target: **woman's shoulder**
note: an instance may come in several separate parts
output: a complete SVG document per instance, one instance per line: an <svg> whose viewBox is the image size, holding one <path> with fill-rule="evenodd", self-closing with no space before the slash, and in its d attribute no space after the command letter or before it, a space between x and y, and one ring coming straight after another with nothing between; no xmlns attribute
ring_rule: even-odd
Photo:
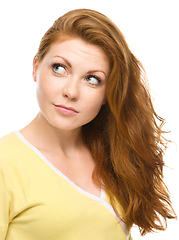
<svg viewBox="0 0 179 240"><path fill-rule="evenodd" d="M8 133L0 138L0 145L4 143L7 143L13 141L16 137L15 131L16 132L15 130L14 132L12 132Z"/></svg>
<svg viewBox="0 0 179 240"><path fill-rule="evenodd" d="M21 146L21 145L18 138L14 132L12 132L6 135L1 138L0 139L0 158L5 155L7 155L7 156L11 154L12 153L17 152L18 150Z"/></svg>
<svg viewBox="0 0 179 240"><path fill-rule="evenodd" d="M15 132L12 132L0 138L0 164L1 166L10 167L17 165L17 163L22 162L26 159L31 155L30 149L23 143Z"/></svg>
<svg viewBox="0 0 179 240"><path fill-rule="evenodd" d="M6 135L1 138L0 139L0 166L12 165L11 164L14 158L14 156L18 155L19 149L20 147L18 143L18 138L16 136L14 132L12 132Z"/></svg>
<svg viewBox="0 0 179 240"><path fill-rule="evenodd" d="M26 176L33 175L35 171L39 171L40 167L43 166L40 161L36 161L40 159L39 158L37 154L19 138L18 133L14 132L13 132L3 136L0 140L0 171L2 172L4 176L11 184L12 186L12 181L19 181L20 178L22 183L26 178Z"/></svg>
<svg viewBox="0 0 179 240"><path fill-rule="evenodd" d="M12 132L0 138L0 154L4 153L8 153L10 150L11 149L12 149L15 144L17 139L16 140L16 136L14 132Z"/></svg>

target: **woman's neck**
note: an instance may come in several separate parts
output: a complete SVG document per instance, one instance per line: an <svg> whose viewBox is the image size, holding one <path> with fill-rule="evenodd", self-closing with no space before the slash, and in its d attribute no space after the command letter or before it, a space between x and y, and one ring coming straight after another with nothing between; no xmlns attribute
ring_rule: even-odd
<svg viewBox="0 0 179 240"><path fill-rule="evenodd" d="M19 132L33 145L38 149L41 150L45 149L51 151L61 151L66 155L71 154L71 152L81 148L84 144L82 138L82 128L75 129L71 130L65 130L59 129L51 125L45 118L42 114L43 113L39 113L35 119L28 125Z"/></svg>

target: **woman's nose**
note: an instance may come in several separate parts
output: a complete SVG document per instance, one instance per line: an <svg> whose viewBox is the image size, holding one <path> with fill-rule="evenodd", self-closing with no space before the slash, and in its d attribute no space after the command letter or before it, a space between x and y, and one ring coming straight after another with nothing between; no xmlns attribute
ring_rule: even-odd
<svg viewBox="0 0 179 240"><path fill-rule="evenodd" d="M62 93L63 95L63 97L69 98L69 99L74 101L78 100L79 96L79 84L77 80L70 78L69 78L64 85Z"/></svg>

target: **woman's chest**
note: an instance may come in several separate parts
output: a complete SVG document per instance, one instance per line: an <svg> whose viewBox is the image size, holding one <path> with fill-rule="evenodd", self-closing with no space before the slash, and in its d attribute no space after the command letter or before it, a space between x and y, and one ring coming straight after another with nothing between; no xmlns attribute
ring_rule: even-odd
<svg viewBox="0 0 179 240"><path fill-rule="evenodd" d="M92 177L95 166L95 162L88 150L85 153L73 155L69 158L62 156L59 154L50 153L45 151L41 151L41 152L45 157L52 165L55 168L64 176L73 183L87 192L88 192L98 197L100 197L101 193L101 189L100 188L94 181Z"/></svg>
<svg viewBox="0 0 179 240"><path fill-rule="evenodd" d="M117 220L105 205L104 199L95 196L84 191L71 183L65 177L46 172L45 176L41 171L38 175L33 173L33 177L37 177L31 179L28 184L28 189L21 189L25 192L21 196L21 200L17 195L15 200L21 203L18 207L16 205L16 212L9 225L9 229L17 239L22 235L26 239L44 239L42 240L51 239L80 239L78 240L87 239L116 239L115 237L119 236L119 233L123 235L123 230L120 224L117 224ZM113 238L106 238L106 236L110 236Z"/></svg>

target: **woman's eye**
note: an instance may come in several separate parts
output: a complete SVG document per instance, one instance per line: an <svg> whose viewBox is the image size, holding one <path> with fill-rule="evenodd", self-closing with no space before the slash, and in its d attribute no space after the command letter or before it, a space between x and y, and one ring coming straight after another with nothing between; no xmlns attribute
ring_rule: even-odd
<svg viewBox="0 0 179 240"><path fill-rule="evenodd" d="M85 79L92 85L99 85L101 81L100 78L99 78L95 76L89 76Z"/></svg>
<svg viewBox="0 0 179 240"><path fill-rule="evenodd" d="M67 71L66 71L65 67L60 64L54 64L53 66L53 70L54 72L59 74L60 75L67 75Z"/></svg>

